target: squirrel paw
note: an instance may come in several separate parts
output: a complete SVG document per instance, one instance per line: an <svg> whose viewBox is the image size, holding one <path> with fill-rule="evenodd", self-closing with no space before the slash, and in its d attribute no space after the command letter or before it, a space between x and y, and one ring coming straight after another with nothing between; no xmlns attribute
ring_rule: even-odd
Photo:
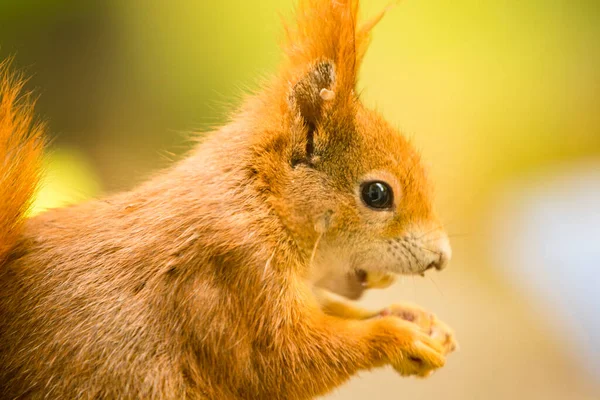
<svg viewBox="0 0 600 400"><path fill-rule="evenodd" d="M420 377L426 377L432 374L435 370L445 365L445 349L439 341L434 339L428 334L412 324L398 321L405 328L406 336L411 339L409 343L404 342L400 354L391 360L391 364L396 371L403 376L409 376L414 375Z"/></svg>
<svg viewBox="0 0 600 400"><path fill-rule="evenodd" d="M357 273L358 278L361 282L363 287L366 289L383 289L388 287L395 282L395 275L386 272L376 271L369 271L359 270Z"/></svg>
<svg viewBox="0 0 600 400"><path fill-rule="evenodd" d="M436 343L441 347L444 356L458 349L459 347L453 331L448 325L441 321L433 314L416 306L408 304L394 304L382 310L379 315L383 317L388 316L394 316L415 324Z"/></svg>

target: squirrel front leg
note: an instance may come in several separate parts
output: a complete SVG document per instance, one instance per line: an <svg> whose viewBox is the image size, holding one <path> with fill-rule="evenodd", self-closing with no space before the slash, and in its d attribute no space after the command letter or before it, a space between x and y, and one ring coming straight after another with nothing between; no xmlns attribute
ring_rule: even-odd
<svg viewBox="0 0 600 400"><path fill-rule="evenodd" d="M324 394L338 386L360 371L390 365L401 375L427 376L434 370L443 366L445 362L444 349L417 326L395 317L388 317L360 321L344 319L324 314L318 308L305 317L304 323L297 325L285 333L285 341L271 347L273 351L266 366L270 371L270 379L274 378L273 373L283 374L272 381L285 382L277 387L271 387L275 392L264 393L266 398L305 399Z"/></svg>
<svg viewBox="0 0 600 400"><path fill-rule="evenodd" d="M369 310L350 303L340 296L325 289L317 287L313 287L313 292L322 309L326 314L339 317L345 319L366 320L381 315L380 311Z"/></svg>
<svg viewBox="0 0 600 400"><path fill-rule="evenodd" d="M444 355L452 352L458 348L453 330L446 324L438 319L435 315L413 304L394 304L378 311L369 310L348 302L340 297L324 289L314 287L313 292L323 311L327 314L346 319L364 320L378 317L393 316L417 325L434 340L438 342L444 350Z"/></svg>
<svg viewBox="0 0 600 400"><path fill-rule="evenodd" d="M329 285L324 287L313 285L313 292L323 311L329 314L348 319L366 319L375 317L380 315L380 311L374 311L361 308L352 304L348 303L340 290L340 280L338 276L338 279L330 279ZM346 279L350 279L358 285L362 286L361 296L365 290L372 289L383 289L389 287L395 280L395 275L385 272L378 272L356 271L358 272L346 276Z"/></svg>
<svg viewBox="0 0 600 400"><path fill-rule="evenodd" d="M327 316L324 320L327 325L340 324L340 332L346 332L350 337L354 337L367 365L360 369L368 369L379 366L389 364L402 375L409 375L426 376L436 369L442 367L445 363L444 351L443 347L415 325L391 316L382 318L359 321L345 320ZM336 334L335 340L339 339Z"/></svg>

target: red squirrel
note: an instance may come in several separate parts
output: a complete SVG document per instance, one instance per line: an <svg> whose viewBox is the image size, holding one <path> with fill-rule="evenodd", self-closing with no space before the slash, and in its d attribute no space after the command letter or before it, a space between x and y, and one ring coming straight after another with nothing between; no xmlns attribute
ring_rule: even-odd
<svg viewBox="0 0 600 400"><path fill-rule="evenodd" d="M360 26L357 22L359 0L298 0L294 23L286 26L285 59L276 77L244 102L228 124L210 134L184 159L134 190L25 218L40 175L44 126L35 122L30 98L21 96L22 80L10 72L7 62L0 67L0 377L0 398L173 399L308 399L331 391L360 371L391 365L400 375L426 376L444 365L446 355L457 347L451 330L431 314L414 306L397 305L375 312L355 308L332 293L355 299L368 287L388 286L395 274L421 274L446 267L451 255L448 239L433 210L431 186L419 156L407 139L375 112L364 107L356 92L357 73L367 47L371 29L384 14Z"/></svg>

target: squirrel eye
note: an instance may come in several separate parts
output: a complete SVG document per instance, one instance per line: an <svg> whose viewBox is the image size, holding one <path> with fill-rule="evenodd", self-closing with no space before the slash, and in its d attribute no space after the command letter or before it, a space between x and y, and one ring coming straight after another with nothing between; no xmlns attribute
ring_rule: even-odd
<svg viewBox="0 0 600 400"><path fill-rule="evenodd" d="M389 209L393 203L393 191L387 183L380 181L363 182L361 189L361 194L363 202L369 207L378 210L382 210Z"/></svg>

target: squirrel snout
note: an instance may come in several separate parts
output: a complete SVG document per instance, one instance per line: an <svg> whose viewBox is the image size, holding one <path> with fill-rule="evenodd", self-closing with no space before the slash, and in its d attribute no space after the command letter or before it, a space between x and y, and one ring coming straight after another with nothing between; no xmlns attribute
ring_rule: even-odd
<svg viewBox="0 0 600 400"><path fill-rule="evenodd" d="M436 259L430 262L426 269L427 270L432 269L441 270L445 268L448 264L452 256L452 252L448 237L445 233L441 233L439 238L436 240L431 242L429 246L428 246L431 251L438 255Z"/></svg>

